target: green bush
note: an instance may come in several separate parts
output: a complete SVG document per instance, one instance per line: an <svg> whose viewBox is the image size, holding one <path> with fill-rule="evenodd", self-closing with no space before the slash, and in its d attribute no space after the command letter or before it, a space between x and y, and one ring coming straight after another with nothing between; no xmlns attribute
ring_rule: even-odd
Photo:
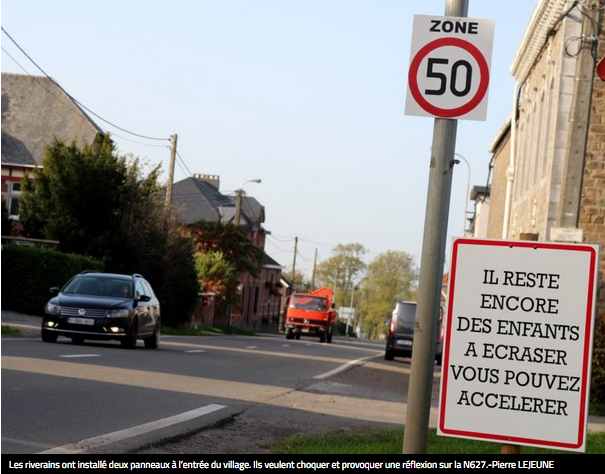
<svg viewBox="0 0 605 474"><path fill-rule="evenodd" d="M2 308L41 316L44 306L50 297L49 289L56 286L61 287L75 274L87 269L103 271L103 265L100 261L77 255L61 253L59 251L34 247L14 245L2 245L2 253L1 288L2 292L1 301Z"/></svg>
<svg viewBox="0 0 605 474"><path fill-rule="evenodd" d="M594 331L593 354L592 364L591 391L591 401L599 403L605 403L605 315L597 318Z"/></svg>

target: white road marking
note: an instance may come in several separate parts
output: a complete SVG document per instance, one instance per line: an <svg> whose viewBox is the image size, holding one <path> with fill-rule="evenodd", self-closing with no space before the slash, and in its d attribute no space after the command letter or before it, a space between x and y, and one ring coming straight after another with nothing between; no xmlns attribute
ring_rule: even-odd
<svg viewBox="0 0 605 474"><path fill-rule="evenodd" d="M97 357L101 357L101 355L99 354L74 354L72 355L61 355L58 357L65 358L78 358Z"/></svg>
<svg viewBox="0 0 605 474"><path fill-rule="evenodd" d="M197 350L192 350L184 351L187 353L202 353L207 351L199 349Z"/></svg>
<svg viewBox="0 0 605 474"><path fill-rule="evenodd" d="M154 431L163 428L196 418L226 408L226 406L215 404L211 404L200 408L173 416L123 430L95 437L43 451L36 454L76 454L129 438Z"/></svg>
<svg viewBox="0 0 605 474"><path fill-rule="evenodd" d="M323 379L329 377L345 370L353 365L357 365L366 360L371 359L378 356L374 355L352 361L346 363L330 371L313 377L313 378L318 379Z"/></svg>
<svg viewBox="0 0 605 474"><path fill-rule="evenodd" d="M259 347L257 346L247 346L246 349L256 349Z"/></svg>

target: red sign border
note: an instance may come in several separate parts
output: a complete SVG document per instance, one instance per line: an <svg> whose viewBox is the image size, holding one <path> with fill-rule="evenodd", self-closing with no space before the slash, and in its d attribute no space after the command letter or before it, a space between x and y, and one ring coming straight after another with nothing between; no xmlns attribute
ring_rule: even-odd
<svg viewBox="0 0 605 474"><path fill-rule="evenodd" d="M577 443L567 443L536 439L466 431L445 428L446 395L447 391L449 355L449 344L446 344L443 356L442 387L440 405L439 428L442 433L453 436L467 437L511 444L520 443L538 446L574 449L580 448L585 442L586 407L585 403L590 377L588 370L590 366L590 347L592 328L594 292L595 286L595 271L597 263L597 252L595 248L580 244L572 245L538 242L470 239L460 238L455 240L453 246L449 292L452 296L455 288L458 251L458 246L462 244L472 245L520 247L528 248L590 252L590 262L589 285L587 297L586 319L582 376L581 398L582 404L580 408ZM453 308L453 295L448 301L448 307L445 337L449 340L452 324L451 316Z"/></svg>
<svg viewBox="0 0 605 474"><path fill-rule="evenodd" d="M443 118L452 118L461 116L467 114L477 107L484 98L487 92L489 84L489 68L483 55L479 49L471 43L463 39L452 37L446 37L434 40L423 47L417 52L410 65L410 69L408 75L408 82L411 94L420 107L427 112L435 116ZM470 53L478 64L481 75L479 86L477 92L469 102L459 107L448 109L437 107L431 104L424 98L419 90L417 76L421 61L430 53L439 47L452 46L459 47Z"/></svg>

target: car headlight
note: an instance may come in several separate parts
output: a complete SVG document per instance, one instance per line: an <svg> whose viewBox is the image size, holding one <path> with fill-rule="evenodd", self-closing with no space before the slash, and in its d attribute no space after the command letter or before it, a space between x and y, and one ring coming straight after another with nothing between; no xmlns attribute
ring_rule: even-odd
<svg viewBox="0 0 605 474"><path fill-rule="evenodd" d="M45 309L46 313L53 315L60 315L60 306L49 302L46 305Z"/></svg>
<svg viewBox="0 0 605 474"><path fill-rule="evenodd" d="M115 310L110 310L107 314L108 319L109 318L126 318L130 316L131 312L127 309L113 309Z"/></svg>

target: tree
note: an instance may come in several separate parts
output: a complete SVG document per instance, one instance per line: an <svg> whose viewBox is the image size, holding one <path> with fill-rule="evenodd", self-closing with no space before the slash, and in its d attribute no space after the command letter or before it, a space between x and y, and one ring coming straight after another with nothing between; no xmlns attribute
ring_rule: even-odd
<svg viewBox="0 0 605 474"><path fill-rule="evenodd" d="M125 206L124 197L128 171L125 160L113 154L113 144L108 136L104 136L91 146L86 146L80 151L75 142L68 146L57 140L47 148L42 168L35 170L35 180L24 179L23 192L20 202L20 216L26 236L58 240L60 251L92 256L106 260L115 258L111 253L120 247L114 243L126 240L120 228L121 208Z"/></svg>
<svg viewBox="0 0 605 474"><path fill-rule="evenodd" d="M292 287L295 292L305 293L312 290L310 282L301 271L295 271L294 277L294 281L291 281ZM292 273L291 271L288 273L286 273L286 277L290 280L292 279Z"/></svg>
<svg viewBox="0 0 605 474"><path fill-rule="evenodd" d="M238 275L242 273L249 273L255 277L259 277L259 271L263 256L263 250L255 246L242 226L209 221L198 221L186 227L192 239L195 252L195 260L198 280L201 288L212 289L217 293L217 303L216 310L219 315L225 315L230 304L236 304L237 287L239 283Z"/></svg>
<svg viewBox="0 0 605 474"><path fill-rule="evenodd" d="M201 291L206 292L214 292L220 297L226 297L230 288L238 285L238 275L237 270L234 264L228 261L222 251L218 250L205 252L197 251L194 256L195 262L195 267L199 280Z"/></svg>
<svg viewBox="0 0 605 474"><path fill-rule="evenodd" d="M391 314L396 301L403 300L415 300L415 295L418 276L418 270L412 257L405 252L397 251L388 251L375 258L369 265L367 274L361 285L365 296L360 309L363 313L362 329L370 338L374 338L385 331L385 321Z"/></svg>
<svg viewBox="0 0 605 474"><path fill-rule="evenodd" d="M59 241L59 251L88 256L104 261L105 271L128 274L141 272L155 288L162 305L162 317L166 325L179 325L190 317L197 298L197 282L193 265L191 244L189 240L165 226L163 205L159 197L162 188L158 183L160 168L156 167L145 176L137 159L116 155L110 136L101 136L91 145L81 149L74 143L67 145L57 140L47 148L41 168L35 171L35 180L23 179L23 191L20 201L20 216L26 236ZM172 281L168 275L176 277Z"/></svg>
<svg viewBox="0 0 605 474"><path fill-rule="evenodd" d="M335 293L336 306L349 306L352 293L366 268L366 265L362 258L367 251L361 244L355 243L349 244L338 244L332 251L332 256L327 260L319 264L316 271L316 279L319 283L319 286L331 287Z"/></svg>

